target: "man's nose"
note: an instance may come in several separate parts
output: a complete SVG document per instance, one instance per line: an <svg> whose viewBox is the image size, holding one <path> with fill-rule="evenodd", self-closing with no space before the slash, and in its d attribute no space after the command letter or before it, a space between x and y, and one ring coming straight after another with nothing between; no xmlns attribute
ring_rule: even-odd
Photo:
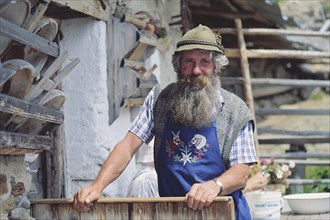
<svg viewBox="0 0 330 220"><path fill-rule="evenodd" d="M198 65L197 65L193 68L192 73L194 75L198 75L202 74L202 72Z"/></svg>

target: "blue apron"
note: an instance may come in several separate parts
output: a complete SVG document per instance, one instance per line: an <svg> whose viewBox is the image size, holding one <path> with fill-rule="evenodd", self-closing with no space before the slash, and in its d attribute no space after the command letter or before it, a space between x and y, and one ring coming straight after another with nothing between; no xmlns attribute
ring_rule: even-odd
<svg viewBox="0 0 330 220"><path fill-rule="evenodd" d="M197 183L206 182L219 176L226 171L223 164L219 149L216 128L216 122L214 121L210 127L200 128L192 128L172 123L165 123L164 131L159 152L158 159L157 169L159 193L161 197L184 196L190 191L192 184ZM230 194L233 197L235 205L235 213L236 219L251 219L249 207L240 189Z"/></svg>

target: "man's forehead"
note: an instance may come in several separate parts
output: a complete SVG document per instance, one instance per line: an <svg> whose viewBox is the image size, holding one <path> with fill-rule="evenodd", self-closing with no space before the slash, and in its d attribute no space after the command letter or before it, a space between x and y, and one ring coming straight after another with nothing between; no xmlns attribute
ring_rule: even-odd
<svg viewBox="0 0 330 220"><path fill-rule="evenodd" d="M210 56L210 53L212 52L205 50L198 49L195 49L191 50L183 51L183 56Z"/></svg>

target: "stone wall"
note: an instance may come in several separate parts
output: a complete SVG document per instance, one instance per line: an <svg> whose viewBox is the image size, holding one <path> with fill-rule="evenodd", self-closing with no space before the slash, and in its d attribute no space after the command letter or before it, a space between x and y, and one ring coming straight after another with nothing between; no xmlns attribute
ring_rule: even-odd
<svg viewBox="0 0 330 220"><path fill-rule="evenodd" d="M30 202L27 197L27 195L31 186L31 174L27 171L25 161L25 155L0 155L0 220L13 219L22 219L26 220L35 218L30 217Z"/></svg>

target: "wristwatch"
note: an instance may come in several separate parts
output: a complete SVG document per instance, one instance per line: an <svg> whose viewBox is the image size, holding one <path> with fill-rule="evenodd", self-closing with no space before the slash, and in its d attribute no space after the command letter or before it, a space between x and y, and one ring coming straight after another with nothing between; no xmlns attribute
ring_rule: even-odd
<svg viewBox="0 0 330 220"><path fill-rule="evenodd" d="M218 187L219 187L220 190L218 195L220 195L222 193L223 189L223 185L221 181L220 182L219 178L214 178L216 179L213 179Z"/></svg>

